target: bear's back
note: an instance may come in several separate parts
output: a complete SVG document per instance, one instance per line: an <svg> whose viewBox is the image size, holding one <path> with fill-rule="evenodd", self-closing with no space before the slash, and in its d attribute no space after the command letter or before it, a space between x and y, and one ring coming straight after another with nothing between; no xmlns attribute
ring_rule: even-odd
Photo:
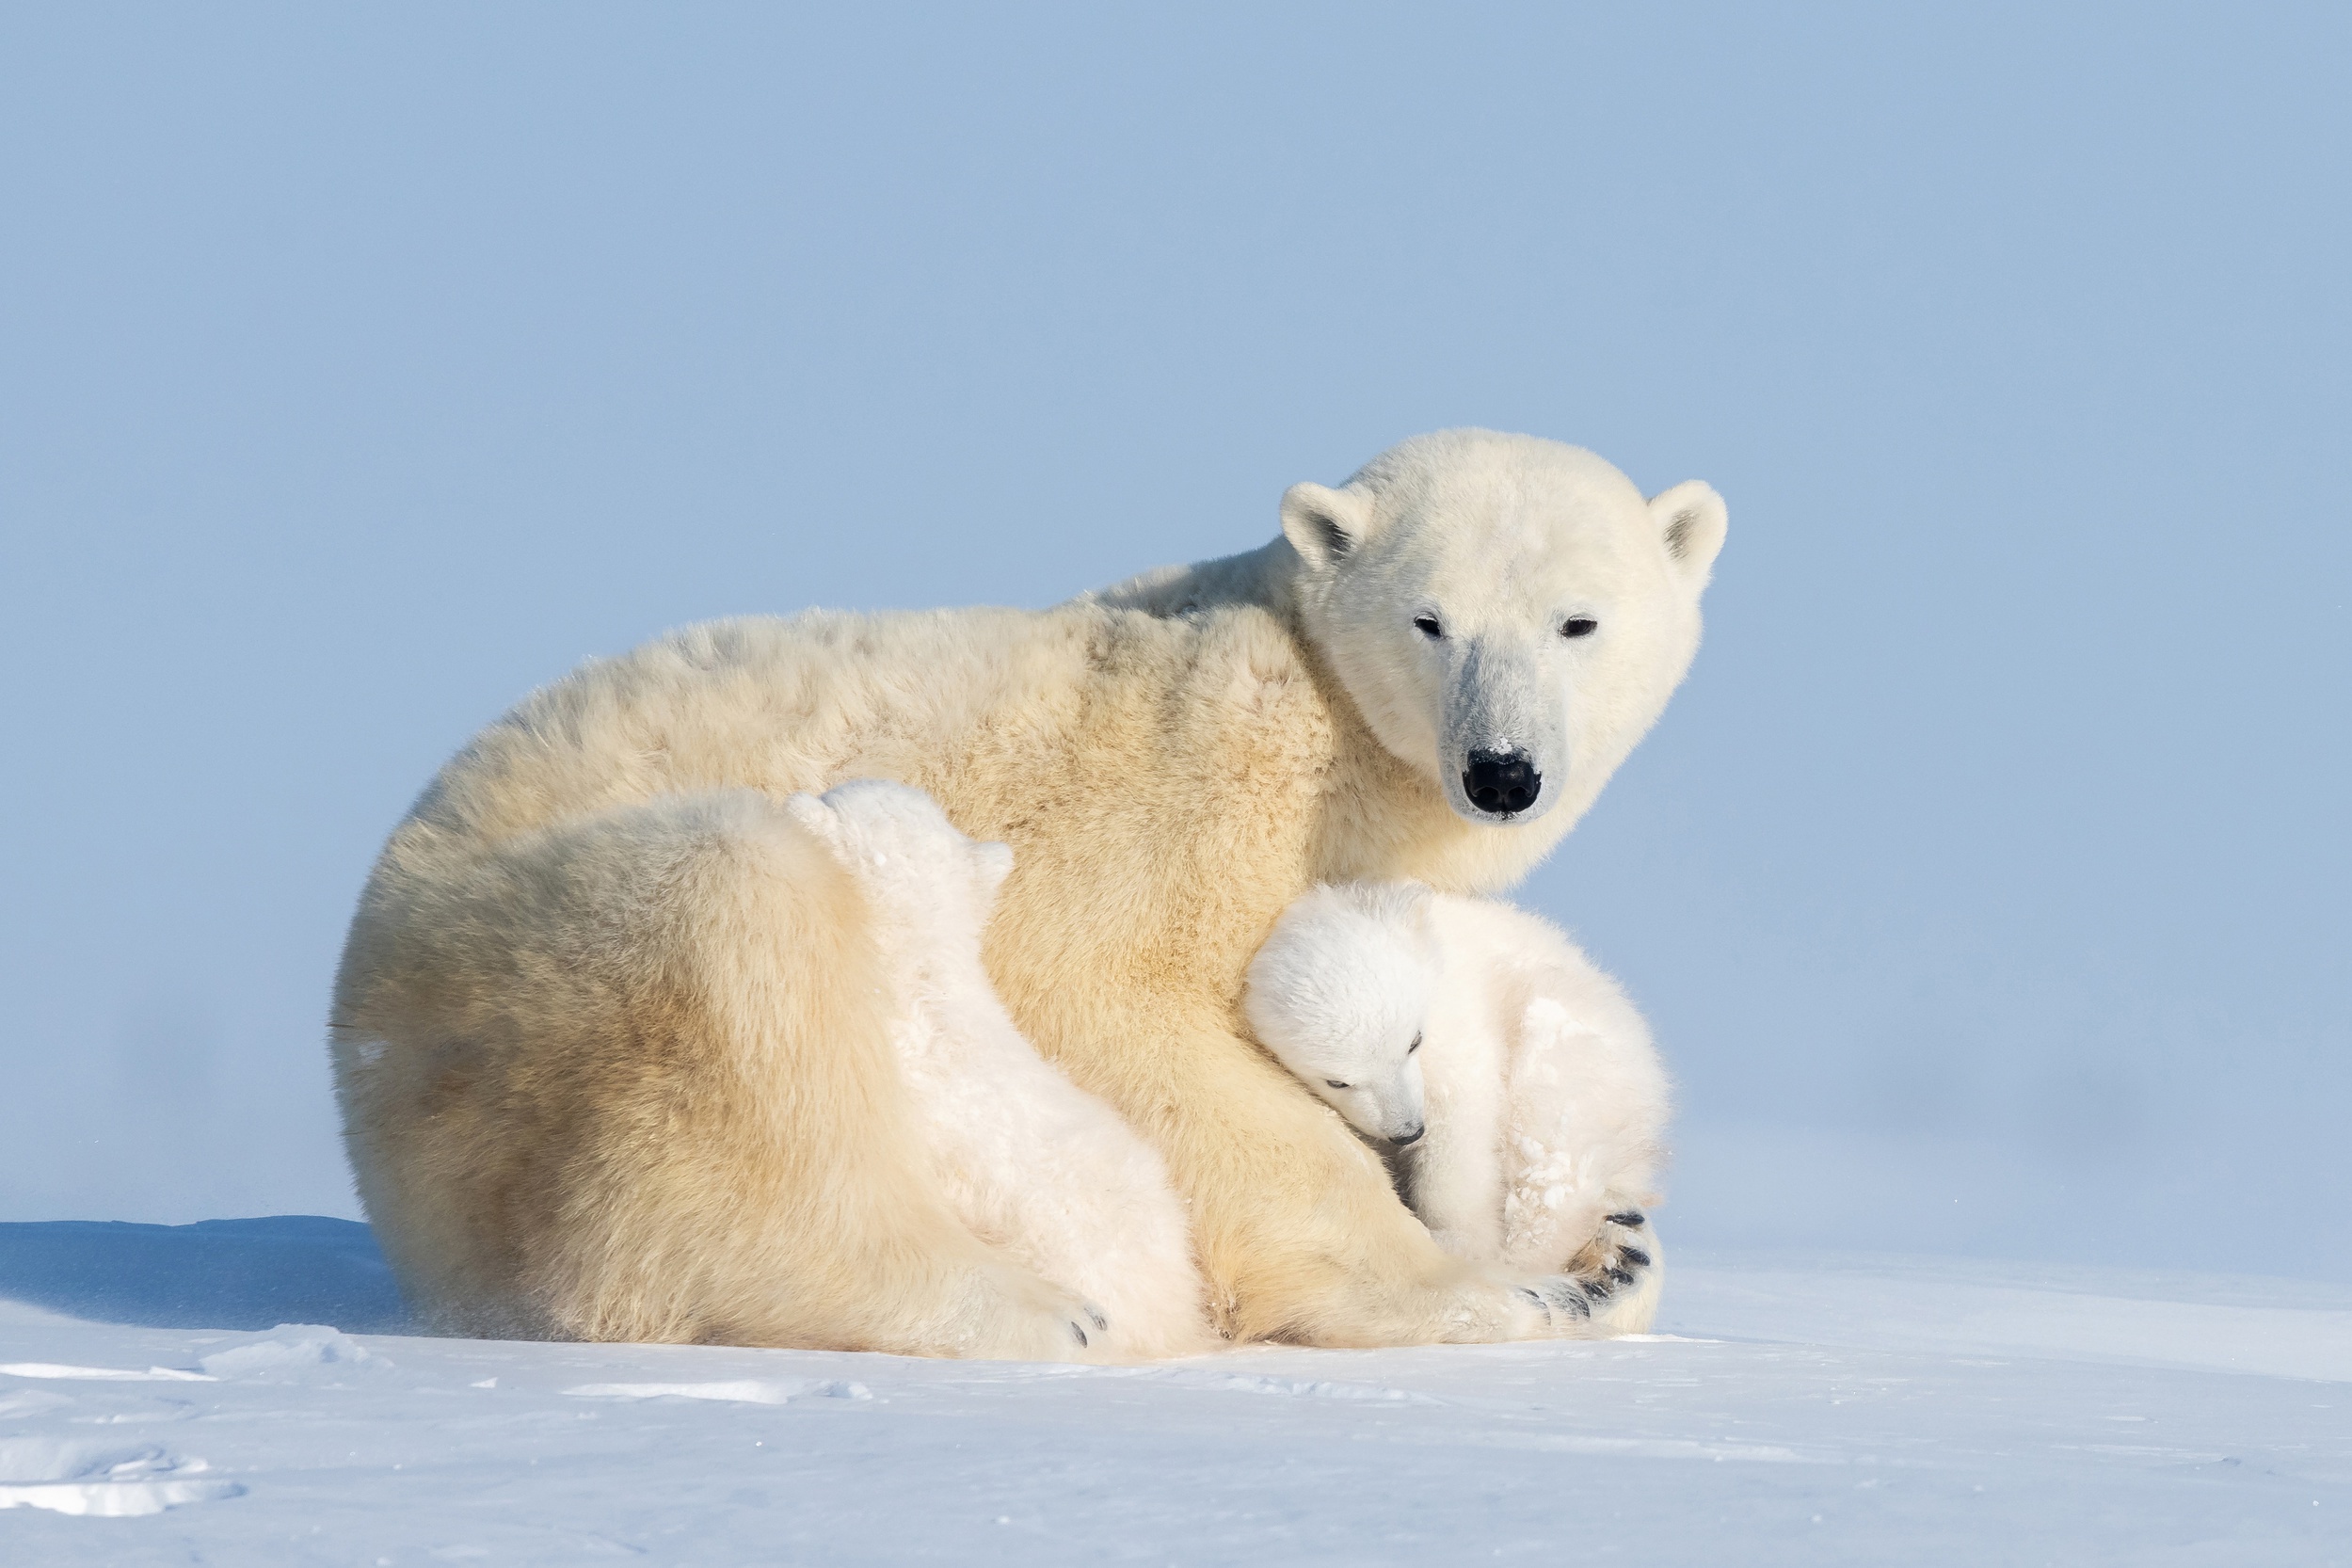
<svg viewBox="0 0 2352 1568"><path fill-rule="evenodd" d="M1050 862L1062 877L1124 876L1138 854L1185 863L1232 855L1295 860L1332 770L1333 725L1319 686L1287 628L1267 611L1245 605L1176 620L1080 600L1040 612L985 608L872 615L815 611L791 617L749 617L688 626L616 658L592 660L534 694L477 734L422 794L385 849L376 880L436 879L519 837L664 796L748 788L776 798L864 776L896 779L928 791L967 835L1013 842L1031 885Z"/></svg>

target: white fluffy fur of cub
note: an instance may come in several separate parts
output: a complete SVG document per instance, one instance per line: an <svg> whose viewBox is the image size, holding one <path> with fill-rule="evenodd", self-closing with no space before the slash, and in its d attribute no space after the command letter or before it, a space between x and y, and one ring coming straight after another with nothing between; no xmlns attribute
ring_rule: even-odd
<svg viewBox="0 0 2352 1568"><path fill-rule="evenodd" d="M982 934L1014 858L1010 846L966 838L926 792L900 783L868 779L787 798L786 810L832 848L861 888L886 971L899 983L890 1036L944 1193L954 1211L982 1240L1004 1247L1041 1275L1087 1300L1102 1337L1092 1349L1119 1359L1181 1354L1210 1348L1204 1287L1192 1258L1186 1216L1160 1155L1102 1101L1077 1087L1037 1053L1008 1016L983 965Z"/></svg>
<svg viewBox="0 0 2352 1568"><path fill-rule="evenodd" d="M1439 894L1416 883L1347 883L1318 887L1290 904L1249 968L1243 1011L1262 1045L1356 1128L1395 1144L1408 1200L1441 1245L1456 1256L1580 1275L1604 1306L1595 1314L1619 1333L1647 1327L1660 1281L1659 1250L1641 1210L1651 1204L1669 1107L1669 1085L1644 1021L1620 987L1549 922L1502 902Z"/></svg>

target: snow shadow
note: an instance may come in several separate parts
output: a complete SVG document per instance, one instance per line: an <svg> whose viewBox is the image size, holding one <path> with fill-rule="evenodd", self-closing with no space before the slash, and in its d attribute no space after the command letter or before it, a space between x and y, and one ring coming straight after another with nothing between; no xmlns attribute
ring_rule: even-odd
<svg viewBox="0 0 2352 1568"><path fill-rule="evenodd" d="M286 1322L327 1324L350 1332L413 1332L389 1270L366 1224L311 1215L238 1220L216 1220L177 1226L113 1222L0 1223L0 1297L93 1321L166 1328L266 1329Z"/></svg>

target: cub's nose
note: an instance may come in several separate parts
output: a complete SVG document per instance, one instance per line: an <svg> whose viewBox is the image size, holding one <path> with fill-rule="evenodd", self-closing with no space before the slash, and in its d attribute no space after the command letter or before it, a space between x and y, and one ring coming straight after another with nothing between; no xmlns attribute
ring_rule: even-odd
<svg viewBox="0 0 2352 1568"><path fill-rule="evenodd" d="M1393 1144L1400 1147L1405 1146L1416 1143L1425 1134L1425 1125L1416 1123L1392 1139Z"/></svg>
<svg viewBox="0 0 2352 1568"><path fill-rule="evenodd" d="M1524 753L1477 749L1468 753L1468 765L1463 775L1464 789L1471 803L1480 811L1494 815L1515 814L1527 810L1538 798L1542 786L1541 774Z"/></svg>

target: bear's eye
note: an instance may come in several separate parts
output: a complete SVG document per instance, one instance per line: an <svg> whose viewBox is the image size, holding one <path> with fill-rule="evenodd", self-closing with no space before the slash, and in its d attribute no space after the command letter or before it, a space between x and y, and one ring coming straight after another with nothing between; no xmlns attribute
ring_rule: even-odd
<svg viewBox="0 0 2352 1568"><path fill-rule="evenodd" d="M1433 640L1443 638L1443 626L1434 615L1423 615L1414 618L1413 625L1427 637Z"/></svg>
<svg viewBox="0 0 2352 1568"><path fill-rule="evenodd" d="M1586 617L1574 617L1563 621L1560 629L1560 634L1564 638L1578 638L1592 635L1597 629L1597 620Z"/></svg>
<svg viewBox="0 0 2352 1568"><path fill-rule="evenodd" d="M1344 1089L1350 1087L1349 1083L1341 1080L1326 1080L1327 1086L1336 1089Z"/></svg>
<svg viewBox="0 0 2352 1568"><path fill-rule="evenodd" d="M1407 1055L1413 1054L1420 1048L1422 1042L1422 1034L1417 1032L1408 1048Z"/></svg>

